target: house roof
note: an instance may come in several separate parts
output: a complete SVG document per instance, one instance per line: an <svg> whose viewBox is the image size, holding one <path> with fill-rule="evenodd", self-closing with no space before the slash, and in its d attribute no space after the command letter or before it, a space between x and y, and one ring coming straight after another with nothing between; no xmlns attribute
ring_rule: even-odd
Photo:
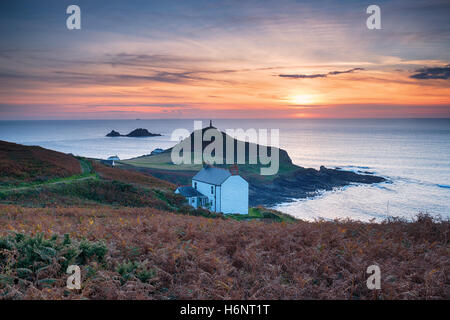
<svg viewBox="0 0 450 320"><path fill-rule="evenodd" d="M227 178L231 176L231 174L229 170L225 169L208 166L206 167L205 167L196 174L192 179L198 181L216 185L221 185Z"/></svg>
<svg viewBox="0 0 450 320"><path fill-rule="evenodd" d="M191 186L181 186L177 188L177 189L181 195L182 195L185 197L203 197L204 195L195 189Z"/></svg>

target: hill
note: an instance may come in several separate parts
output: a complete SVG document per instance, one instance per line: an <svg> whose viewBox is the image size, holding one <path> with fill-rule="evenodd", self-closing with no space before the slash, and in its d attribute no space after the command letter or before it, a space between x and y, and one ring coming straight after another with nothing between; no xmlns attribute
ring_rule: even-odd
<svg viewBox="0 0 450 320"><path fill-rule="evenodd" d="M0 186L15 185L19 185L25 183L38 182L42 182L58 178L68 177L82 173L82 169L79 161L73 156L35 146L26 146L8 142L0 141Z"/></svg>
<svg viewBox="0 0 450 320"><path fill-rule="evenodd" d="M200 149L197 150L194 142L196 133L199 133L202 138L207 130L222 138L222 146L218 147L222 149L222 157L217 159L216 166L221 166L220 163L226 163L226 156L228 147L232 145L235 152L233 154L233 163L237 163L238 153L238 143L242 143L244 152L243 158L248 165L240 165L241 172L244 174L259 174L261 168L266 166L261 164L258 157L256 160L258 163L249 165L249 160L254 157L250 154L250 150L255 150L258 155L262 146L258 144L245 141L238 140L211 126L193 132L186 138L175 146L167 149L158 154L142 156L136 158L123 161L123 163L133 165L138 167L142 167L180 171L189 170L197 170L201 168L203 164L194 164L194 158ZM182 144L190 145L191 159L191 164L175 165L172 161L171 156L172 150ZM299 167L292 164L292 161L286 151L282 149L274 147L274 151L279 154L279 166L282 173L294 170ZM212 141L202 141L200 158L202 158L204 150L216 140L213 136ZM275 176L263 176L267 179L271 179ZM268 155L270 156L271 151L269 148Z"/></svg>
<svg viewBox="0 0 450 320"><path fill-rule="evenodd" d="M139 207L148 206L168 210L177 210L182 208L184 199L172 194L176 186L170 183L142 173L107 167L92 159L77 158L73 156L39 147L20 145L1 141L0 146L0 182L0 203L39 207L46 206L56 207L61 206L93 207L104 206L124 206Z"/></svg>

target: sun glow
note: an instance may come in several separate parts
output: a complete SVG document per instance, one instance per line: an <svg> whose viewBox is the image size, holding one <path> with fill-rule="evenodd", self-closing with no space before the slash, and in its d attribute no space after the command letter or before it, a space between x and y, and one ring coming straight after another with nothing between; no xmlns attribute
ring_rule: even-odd
<svg viewBox="0 0 450 320"><path fill-rule="evenodd" d="M310 94L296 94L298 95L294 95L287 99L290 104L301 105L308 105L316 103L316 97Z"/></svg>

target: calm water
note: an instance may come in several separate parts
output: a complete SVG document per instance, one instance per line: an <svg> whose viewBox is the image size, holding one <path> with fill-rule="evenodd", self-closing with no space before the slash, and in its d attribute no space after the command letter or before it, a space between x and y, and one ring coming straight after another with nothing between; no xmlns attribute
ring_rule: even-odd
<svg viewBox="0 0 450 320"><path fill-rule="evenodd" d="M330 167L339 167L351 170L369 171L387 177L391 182L368 186L357 185L318 194L310 199L300 200L277 206L279 210L301 218L310 220L320 217L327 219L347 217L367 221L373 218L379 221L388 216L412 217L420 211L450 219L450 119L419 120L403 119L401 120L214 120L214 125L220 129L235 128L280 128L280 146L287 150L294 163L306 167L319 168L321 164ZM103 158L116 154L122 159L148 154L155 148L167 148L175 143L169 140L172 130L179 128L193 129L193 120L93 120L91 121L0 121L0 139L30 145L36 145L63 152L90 157ZM150 132L163 133L163 137L139 138L108 138L104 135L113 129L125 134L139 127L147 128Z"/></svg>

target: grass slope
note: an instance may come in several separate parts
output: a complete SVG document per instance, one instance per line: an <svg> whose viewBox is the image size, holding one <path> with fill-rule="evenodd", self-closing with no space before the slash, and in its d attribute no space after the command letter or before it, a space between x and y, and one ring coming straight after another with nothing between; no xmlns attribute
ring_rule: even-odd
<svg viewBox="0 0 450 320"><path fill-rule="evenodd" d="M80 174L82 173L80 162L73 156L50 150L35 146L25 146L4 141L0 141L0 186L4 187L17 186L29 183L40 183L54 179L67 177Z"/></svg>

